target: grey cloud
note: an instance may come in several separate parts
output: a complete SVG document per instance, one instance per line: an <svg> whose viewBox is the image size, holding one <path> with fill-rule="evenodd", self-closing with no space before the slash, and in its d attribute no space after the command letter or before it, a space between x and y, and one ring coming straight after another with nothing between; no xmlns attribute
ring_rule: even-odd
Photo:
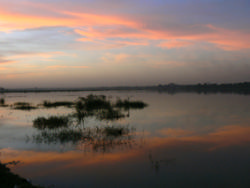
<svg viewBox="0 0 250 188"><path fill-rule="evenodd" d="M74 42L74 39L78 36L74 35L74 34L73 30L69 28L59 27L40 27L42 28L29 29L21 31L14 31L11 33L7 33L0 35L1 46L0 53L4 55L4 56L9 55L32 53L52 51L58 51L66 49L69 44ZM71 32L70 36L66 33Z"/></svg>

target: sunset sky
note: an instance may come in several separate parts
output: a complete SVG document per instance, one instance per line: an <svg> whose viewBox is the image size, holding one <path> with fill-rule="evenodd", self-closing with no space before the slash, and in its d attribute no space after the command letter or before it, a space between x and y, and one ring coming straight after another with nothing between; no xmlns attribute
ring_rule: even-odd
<svg viewBox="0 0 250 188"><path fill-rule="evenodd" d="M166 84L172 82L182 84L204 82L216 82L221 83L250 81L250 0L244 0L125 0L8 0L0 0L0 87L10 88L31 87L63 87L130 86Z"/></svg>

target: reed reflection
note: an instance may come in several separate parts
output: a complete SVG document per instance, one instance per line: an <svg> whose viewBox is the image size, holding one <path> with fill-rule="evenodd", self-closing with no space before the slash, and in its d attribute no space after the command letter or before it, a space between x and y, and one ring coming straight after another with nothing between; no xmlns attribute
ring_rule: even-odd
<svg viewBox="0 0 250 188"><path fill-rule="evenodd" d="M129 116L124 114L125 113L129 114L129 109L142 109L148 105L141 101L132 101L119 99L114 103L107 99L107 97L103 95L89 95L86 97L81 97L75 104L75 112L66 116L51 116L47 118L45 117L37 117L33 122L33 127L40 131L38 134L32 136L32 138L28 137L28 140L32 139L33 142L41 144L42 143L46 144L57 143L64 144L69 142L75 145L80 145L85 150L91 146L93 151L100 151L105 152L118 146L131 147L135 142L134 136L135 128L127 126L117 125L110 124L112 125L89 127L85 127L84 122L87 117L94 117L100 121L112 122ZM65 103L56 103L46 102L46 105L50 107L55 106L69 104L69 102Z"/></svg>

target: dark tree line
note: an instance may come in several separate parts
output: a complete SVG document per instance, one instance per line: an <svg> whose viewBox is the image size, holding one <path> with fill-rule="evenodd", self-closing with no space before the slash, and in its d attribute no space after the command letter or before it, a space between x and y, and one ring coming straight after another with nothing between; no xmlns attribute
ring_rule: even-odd
<svg viewBox="0 0 250 188"><path fill-rule="evenodd" d="M157 86L126 86L106 87L102 87L80 88L45 88L13 89L8 89L0 88L0 93L22 92L26 93L27 92L57 92L72 91L70 92L79 91L107 91L114 90L121 91L146 90L155 91L166 92L172 94L174 94L180 92L194 92L203 94L212 93L231 93L249 95L250 93L250 82L242 82L240 83L225 83L221 84L213 83L202 83L185 85L177 84L172 83L163 85L161 84Z"/></svg>
<svg viewBox="0 0 250 188"><path fill-rule="evenodd" d="M194 92L202 94L215 93L229 93L242 94L246 95L250 94L250 82L245 82L241 83L233 83L221 84L211 83L213 84L207 83L201 84L201 83L193 85L181 85L170 83L172 84L162 85L158 85L157 89L159 90L157 91L164 91L172 94L180 92Z"/></svg>

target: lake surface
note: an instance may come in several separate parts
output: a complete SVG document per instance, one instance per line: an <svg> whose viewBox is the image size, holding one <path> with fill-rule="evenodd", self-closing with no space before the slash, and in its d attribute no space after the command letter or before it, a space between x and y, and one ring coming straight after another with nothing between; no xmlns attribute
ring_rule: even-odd
<svg viewBox="0 0 250 188"><path fill-rule="evenodd" d="M124 92L109 91L107 92L66 92L44 93L17 93L1 94L0 98L4 98L6 104L13 104L17 102L30 102L34 105L41 104L44 100L57 101L75 101L80 97L85 97L92 93L96 95L105 95L113 101L118 97L122 99L141 100L149 105L143 109L136 109L124 110L125 117L114 121L106 120L100 120L95 117L86 117L80 126L73 127L74 130L83 130L99 139L93 140L83 138L79 140L59 140L42 137L41 131L33 127L33 120L39 117L44 117L66 115L74 113L75 108L61 107L47 109L42 107L31 111L16 110L10 107L0 107L0 159L2 163L13 161L21 161L16 166L12 166L11 170L23 177L31 179L32 183L46 186L63 187L79 187L83 188L106 187L110 188L115 187L134 187L138 188L155 187L178 187L203 188L207 187L250 188L250 96L227 94L217 94L203 95L187 93L182 93L171 95L164 93L136 91ZM125 127L126 134L109 138L100 134L98 130L104 127ZM51 130L51 135L55 134L56 130Z"/></svg>

